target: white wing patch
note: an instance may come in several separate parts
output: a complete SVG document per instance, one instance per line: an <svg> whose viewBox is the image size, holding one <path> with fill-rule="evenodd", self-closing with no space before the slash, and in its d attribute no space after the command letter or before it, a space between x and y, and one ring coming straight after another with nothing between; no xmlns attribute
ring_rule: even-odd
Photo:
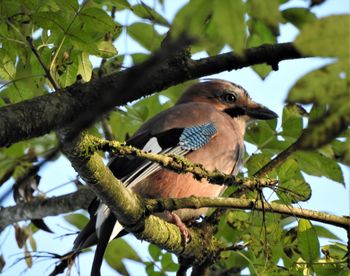
<svg viewBox="0 0 350 276"><path fill-rule="evenodd" d="M100 236L100 234L101 226L110 214L110 210L106 204L100 203L100 204L96 212L96 217L97 215L95 227L98 239Z"/></svg>
<svg viewBox="0 0 350 276"><path fill-rule="evenodd" d="M162 148L160 146L156 137L152 137L145 145L143 148L144 151L149 152L158 153L162 151Z"/></svg>

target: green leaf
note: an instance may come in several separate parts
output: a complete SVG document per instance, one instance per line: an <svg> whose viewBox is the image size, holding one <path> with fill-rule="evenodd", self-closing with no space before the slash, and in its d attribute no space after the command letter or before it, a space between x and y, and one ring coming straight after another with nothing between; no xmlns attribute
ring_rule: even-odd
<svg viewBox="0 0 350 276"><path fill-rule="evenodd" d="M313 266L313 269L315 273L315 275L326 276L330 275L335 276L349 276L350 274L350 269L347 268L345 264L345 262L339 263L335 263L331 261L329 262L331 263L322 263L318 262L317 264Z"/></svg>
<svg viewBox="0 0 350 276"><path fill-rule="evenodd" d="M322 251L325 255L338 260L343 260L345 259L348 252L347 250L347 246L344 244L337 242L333 243L335 244L326 245L322 247Z"/></svg>
<svg viewBox="0 0 350 276"><path fill-rule="evenodd" d="M91 79L92 71L92 65L90 61L89 56L86 52L80 52L82 53L78 54L77 60L78 64L78 69L77 74L80 74L82 78L85 82L87 82Z"/></svg>
<svg viewBox="0 0 350 276"><path fill-rule="evenodd" d="M350 140L349 138L344 142L342 142L338 140L334 140L332 143L332 148L334 151L338 161L348 166L350 166Z"/></svg>
<svg viewBox="0 0 350 276"><path fill-rule="evenodd" d="M109 15L103 10L98 8L90 7L88 8L83 9L83 10L79 15L79 19L90 29L95 30L102 33L106 33L108 32L113 33L117 31L118 31L118 29L117 25Z"/></svg>
<svg viewBox="0 0 350 276"><path fill-rule="evenodd" d="M338 104L342 104L345 100L349 99L349 85L346 77L342 76L347 72L349 64L349 60L341 60L330 65L325 66L312 72L307 74L297 81L290 91L288 95L287 101L292 102L298 102L306 104L315 102L321 105L333 103Z"/></svg>
<svg viewBox="0 0 350 276"><path fill-rule="evenodd" d="M117 50L111 41L101 41L97 43L96 44L96 51L92 51L91 53L100 57L105 58L110 58L115 56L116 54L117 56Z"/></svg>
<svg viewBox="0 0 350 276"><path fill-rule="evenodd" d="M136 54L132 54L131 57L133 61L133 64L138 64L143 62L151 56L149 54L139 53L134 53Z"/></svg>
<svg viewBox="0 0 350 276"><path fill-rule="evenodd" d="M283 109L282 122L282 126L283 130L281 134L283 137L288 136L286 137L298 138L300 135L302 131L303 127L302 115L306 113L307 112L300 107L301 106L295 105L288 105Z"/></svg>
<svg viewBox="0 0 350 276"><path fill-rule="evenodd" d="M327 105L328 110L323 116L313 121L310 120L308 127L304 131L298 142L299 149L311 150L316 149L329 143L336 138L349 127L350 123L350 101L346 100L341 104L337 106L329 108Z"/></svg>
<svg viewBox="0 0 350 276"><path fill-rule="evenodd" d="M337 15L325 17L307 24L302 28L301 32L294 42L294 44L301 53L305 55L317 56L336 57L349 57L349 51L348 47L344 47L344 38L349 37L350 35L350 30L348 26L349 25L350 17L347 13L343 15Z"/></svg>
<svg viewBox="0 0 350 276"><path fill-rule="evenodd" d="M126 269L122 261L124 258L136 261L137 262L142 262L141 258L139 256L133 248L124 240L120 238L110 242L105 253L105 257L104 257L108 264L115 270L123 275L129 275L128 271Z"/></svg>
<svg viewBox="0 0 350 276"><path fill-rule="evenodd" d="M169 27L169 24L166 18L165 18L153 9L144 3L142 1L141 4L134 5L131 10L135 13L134 14L141 18L150 20L154 23Z"/></svg>
<svg viewBox="0 0 350 276"><path fill-rule="evenodd" d="M68 214L70 215L65 215L64 218L67 222L73 225L77 228L81 230L84 226L85 227L89 220L85 215L81 214Z"/></svg>
<svg viewBox="0 0 350 276"><path fill-rule="evenodd" d="M63 1L54 1L55 4L62 10L68 12L72 12L77 13L79 8L79 5L78 0L67 0Z"/></svg>
<svg viewBox="0 0 350 276"><path fill-rule="evenodd" d="M338 163L333 159L326 157L318 152L312 151L297 151L293 156L297 161L301 170L308 174L316 176L323 176L340 183L344 185L343 175Z"/></svg>
<svg viewBox="0 0 350 276"><path fill-rule="evenodd" d="M12 158L6 157L6 159L0 160L0 185L4 183L3 182L8 180L11 176L15 168L16 163L17 163L16 159Z"/></svg>
<svg viewBox="0 0 350 276"><path fill-rule="evenodd" d="M326 228L322 226L318 225L315 225L314 227L317 233L318 237L327 238L327 239L342 240L339 237Z"/></svg>
<svg viewBox="0 0 350 276"><path fill-rule="evenodd" d="M75 57L73 62L62 67L62 70L64 70L61 75L58 76L58 80L60 87L64 88L71 85L77 81L78 68L77 57Z"/></svg>
<svg viewBox="0 0 350 276"><path fill-rule="evenodd" d="M248 25L250 34L248 38L247 45L250 48L259 46L263 44L271 44L276 42L276 37L269 27L262 21L257 19L251 19L248 21ZM266 64L259 64L257 65L253 65L252 67L255 72L263 79L272 71L271 66L270 66Z"/></svg>
<svg viewBox="0 0 350 276"><path fill-rule="evenodd" d="M112 128L113 134L116 139L117 140L121 141L125 141L127 135L132 135L140 126L142 122L137 118L132 117L130 116L132 115L127 112L119 111L115 111L117 112L112 112L109 117L109 121L110 125Z"/></svg>
<svg viewBox="0 0 350 276"><path fill-rule="evenodd" d="M301 173L300 174L300 169L298 164L295 159L289 158L282 164L277 168L277 172L279 180L279 186L278 184L277 194L282 201L286 204L291 203L295 203L301 201L307 201L311 196L311 188L309 184L305 181Z"/></svg>
<svg viewBox="0 0 350 276"><path fill-rule="evenodd" d="M265 165L271 160L271 155L266 153L259 153L257 154L252 154L246 163L246 166L248 170L249 174L249 175L253 175L260 169Z"/></svg>
<svg viewBox="0 0 350 276"><path fill-rule="evenodd" d="M33 14L32 17L33 22L40 27L47 30L51 30L63 33L67 28L68 27L66 19L62 13L60 12L56 12L46 11L44 12L38 12Z"/></svg>
<svg viewBox="0 0 350 276"><path fill-rule="evenodd" d="M302 28L305 24L310 23L316 20L317 18L314 13L312 13L309 9L305 8L290 8L282 11L282 16L288 21L294 25L298 28Z"/></svg>
<svg viewBox="0 0 350 276"><path fill-rule="evenodd" d="M175 263L172 258L172 254L168 253L164 253L161 260L162 269L166 271L173 272L177 271L178 267L178 264Z"/></svg>
<svg viewBox="0 0 350 276"><path fill-rule="evenodd" d="M15 79L16 69L14 63L11 59L6 50L1 48L0 49L0 78L3 80L11 80Z"/></svg>
<svg viewBox="0 0 350 276"><path fill-rule="evenodd" d="M246 141L256 145L256 146L261 147L268 143L271 140L276 138L276 132L275 130L268 122L264 121L256 121L248 126L246 136L245 134L245 139Z"/></svg>
<svg viewBox="0 0 350 276"><path fill-rule="evenodd" d="M185 32L194 37L199 38L205 33L206 25L208 21L212 14L213 10L212 3L204 0L193 0L185 5L177 14L173 22L172 29L171 28L172 33L175 37Z"/></svg>
<svg viewBox="0 0 350 276"><path fill-rule="evenodd" d="M320 254L320 247L316 231L315 229L309 220L304 219L300 219L298 225L298 230L297 234L298 240L298 249L300 250L301 254L301 255L306 262L313 262L317 260L319 258Z"/></svg>
<svg viewBox="0 0 350 276"><path fill-rule="evenodd" d="M241 0L227 0L223 1L217 0L214 2L213 9L214 9L212 21L216 25L216 29L222 40L227 42L236 52L241 53L245 45L246 31L245 18L244 20L245 10L245 6Z"/></svg>
<svg viewBox="0 0 350 276"><path fill-rule="evenodd" d="M127 31L129 35L139 43L146 49L152 52L159 48L162 40L162 36L154 29L152 25L144 23L135 23L127 27Z"/></svg>
<svg viewBox="0 0 350 276"><path fill-rule="evenodd" d="M282 17L279 8L279 0L262 1L260 0L249 0L248 2L249 12L250 16L255 19L258 19L262 21L271 28L274 32L274 33L278 33L277 28L278 28L278 24L282 19Z"/></svg>
<svg viewBox="0 0 350 276"><path fill-rule="evenodd" d="M154 261L159 261L159 259L161 255L161 249L157 246L153 244L149 244L148 250L150 254Z"/></svg>

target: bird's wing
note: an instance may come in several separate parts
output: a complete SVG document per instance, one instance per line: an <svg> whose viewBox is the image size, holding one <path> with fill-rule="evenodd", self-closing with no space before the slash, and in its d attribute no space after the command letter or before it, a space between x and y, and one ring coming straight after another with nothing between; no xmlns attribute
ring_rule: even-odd
<svg viewBox="0 0 350 276"><path fill-rule="evenodd" d="M183 156L191 151L196 150L202 147L210 141L217 131L213 122L184 128L175 128L156 134L152 134L145 132L133 137L127 141L127 144L141 148L145 151L155 153L163 153L174 154ZM92 272L98 275L102 261L105 249L109 241L117 237L121 236L123 229L109 209L105 204L96 199L91 204L89 208L90 217L90 221L77 237L74 243L74 250L79 251L97 243L97 247L93 263ZM160 169L160 165L136 156L130 157L115 157L109 165L110 168L116 177L122 180L125 185L130 188Z"/></svg>
<svg viewBox="0 0 350 276"><path fill-rule="evenodd" d="M209 142L216 132L216 128L213 122L208 123L185 128L175 128L153 135L142 134L134 137L128 141L128 144L133 145L143 145L142 149L147 152L166 154L176 154L174 155L184 156L191 151L199 149ZM151 161L138 158L133 158L128 161L124 158L118 160L116 157L115 164L111 164L112 171L115 172L117 177L119 175L123 168L127 167L130 173L126 174L120 178L127 187L131 188L141 181L162 168L160 165ZM122 168L117 165L121 164Z"/></svg>

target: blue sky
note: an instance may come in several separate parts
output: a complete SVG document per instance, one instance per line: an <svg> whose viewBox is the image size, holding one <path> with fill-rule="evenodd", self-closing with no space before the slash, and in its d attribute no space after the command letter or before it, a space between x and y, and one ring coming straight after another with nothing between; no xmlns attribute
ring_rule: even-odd
<svg viewBox="0 0 350 276"><path fill-rule="evenodd" d="M262 80L249 68L207 76L229 80L239 84L246 88L253 99L267 106L281 115L285 99L289 90L298 79L306 73L330 62L330 59L313 58L301 60L285 61L280 63L279 70L270 74L266 79ZM350 169L343 167L344 177L346 181L346 187L326 179L306 176L307 181L311 184L313 193L311 198L308 202L300 204L301 207L328 212L338 215L349 215L350 179ZM65 253L70 249L75 236L60 238L60 235L67 234L67 229L72 232L76 230L70 225L53 217L44 220L56 232L53 236L41 233L35 235L38 245L38 250L45 250L60 253ZM46 191L73 179L76 174L66 159L62 157L53 165L49 164L39 173L42 177L41 190ZM15 262L17 256L12 256L19 251L13 236L13 227L8 227L0 237L0 253L4 254L9 263ZM329 0L321 6L312 9L319 17L341 13L349 13L349 1L339 0ZM125 39L124 35L115 43L120 54L126 51L129 53L145 51L137 43ZM279 42L293 41L298 32L291 24L282 25ZM29 275L48 274L54 268L49 266L49 262L42 262L35 265L33 269L27 271L22 275ZM126 239L133 244L137 251L145 260L149 259L147 252L148 243L138 241L129 234ZM167 18L173 18L177 10L187 1L165 1L165 13ZM81 275L89 275L90 267L92 260L92 253L86 253L79 259ZM131 261L126 261L126 266L133 275L145 275L144 268ZM21 262L7 270L1 275L17 275L25 270L25 262ZM51 196L68 192L73 190L73 185L67 185L48 194ZM328 227L345 241L346 241L346 232L336 227ZM307 1L301 0L292 0L289 5L307 7ZM121 12L116 18L123 18L119 21L127 20L131 24L133 17ZM115 274L106 264L103 268L103 275ZM5 205L14 205L13 200L9 198ZM154 1L144 1L152 6ZM78 275L74 269L72 275ZM200 53L196 58L203 57ZM93 60L98 65L98 59Z"/></svg>

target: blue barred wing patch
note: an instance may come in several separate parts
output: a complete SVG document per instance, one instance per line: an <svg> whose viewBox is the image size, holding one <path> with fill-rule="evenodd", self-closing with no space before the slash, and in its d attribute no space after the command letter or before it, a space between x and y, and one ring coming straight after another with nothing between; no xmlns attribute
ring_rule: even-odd
<svg viewBox="0 0 350 276"><path fill-rule="evenodd" d="M196 150L202 147L209 142L212 137L216 132L217 130L214 124L215 123L210 122L208 123L191 127L185 128L180 136L178 145L184 150Z"/></svg>

